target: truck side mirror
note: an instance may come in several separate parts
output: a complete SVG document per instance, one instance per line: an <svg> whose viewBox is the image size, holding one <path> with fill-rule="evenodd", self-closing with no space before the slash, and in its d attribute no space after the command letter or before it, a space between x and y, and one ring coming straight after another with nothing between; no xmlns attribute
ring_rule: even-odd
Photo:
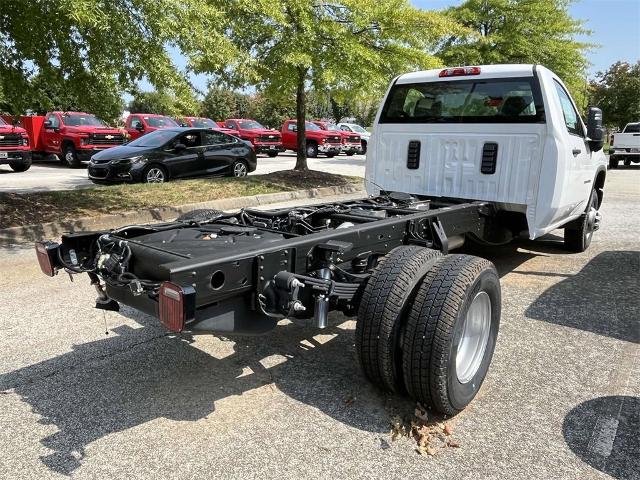
<svg viewBox="0 0 640 480"><path fill-rule="evenodd" d="M591 151L598 151L602 149L604 144L604 136L605 132L603 126L601 109L594 107L589 107L587 122L587 135L589 144Z"/></svg>
<svg viewBox="0 0 640 480"><path fill-rule="evenodd" d="M43 123L43 127L46 129L50 129L52 128L52 124L51 120L47 120Z"/></svg>
<svg viewBox="0 0 640 480"><path fill-rule="evenodd" d="M144 125L142 123L138 123L135 127L136 130L141 132L144 131Z"/></svg>

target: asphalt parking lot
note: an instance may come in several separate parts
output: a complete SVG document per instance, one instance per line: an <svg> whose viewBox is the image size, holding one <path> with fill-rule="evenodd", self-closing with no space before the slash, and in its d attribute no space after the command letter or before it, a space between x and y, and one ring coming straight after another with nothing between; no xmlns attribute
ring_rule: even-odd
<svg viewBox="0 0 640 480"><path fill-rule="evenodd" d="M390 440L389 426L392 416L413 413L413 403L374 389L359 372L354 355L354 321L333 314L330 329L319 332L302 324L285 322L267 336L226 338L212 336L178 337L167 334L153 319L130 310L103 313L92 308L95 295L86 278L78 276L73 284L64 273L52 279L41 274L31 249L0 250L0 400L0 470L2 478L225 478L332 478L563 479L640 479L640 299L638 295L640 265L640 167L609 171L606 185L602 227L587 253L571 255L561 248L561 231L537 241L521 241L500 249L466 250L494 260L501 275L503 295L502 324L493 364L477 399L451 422L461 448L450 448L432 457L419 456L409 439Z"/></svg>
<svg viewBox="0 0 640 480"><path fill-rule="evenodd" d="M71 169L60 164L53 155L46 160L35 162L28 171L20 173L13 172L8 165L0 165L0 192L8 192L17 193L90 187L95 185L88 180L86 168ZM361 155L348 156L340 155L336 157L330 158L321 156L315 159L309 159L308 164L311 169L355 176L364 176L365 156ZM263 155L258 155L258 165L256 171L250 174L266 174L276 171L293 169L295 165L295 152L284 152L273 158Z"/></svg>

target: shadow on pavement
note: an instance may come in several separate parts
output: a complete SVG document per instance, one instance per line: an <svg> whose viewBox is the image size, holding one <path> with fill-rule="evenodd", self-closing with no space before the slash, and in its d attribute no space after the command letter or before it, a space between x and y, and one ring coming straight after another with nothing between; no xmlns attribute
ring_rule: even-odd
<svg viewBox="0 0 640 480"><path fill-rule="evenodd" d="M409 402L396 397L391 398L375 389L363 378L354 359L353 332L332 326L321 333L333 337L323 344L314 338L318 331L295 324L281 325L263 337L233 337L232 353L220 360L191 345L190 336L176 338L165 334L151 317L142 318L132 311L125 313L147 324L139 330L121 326L111 331L116 334L94 342L74 346L71 352L0 376L0 389L13 391L32 407L32 411L42 417L39 423L56 425L57 431L41 440L42 445L54 451L40 460L52 471L68 475L81 466L86 446L97 439L162 417L178 421L195 421L214 413L216 401L273 383L281 391L299 401L312 406L341 422L364 431L388 432L390 401L408 412L412 408Z"/></svg>
<svg viewBox="0 0 640 480"><path fill-rule="evenodd" d="M640 438L638 434L640 430L640 398L627 396L606 396L587 401L573 408L565 418L563 425L563 433L566 442L571 449L580 459L594 468L609 475L614 478L623 480L640 479Z"/></svg>
<svg viewBox="0 0 640 480"><path fill-rule="evenodd" d="M595 256L580 272L561 281L544 292L530 305L524 314L529 318L583 330L625 341L640 343L640 299L638 295L640 264L640 251L606 251Z"/></svg>

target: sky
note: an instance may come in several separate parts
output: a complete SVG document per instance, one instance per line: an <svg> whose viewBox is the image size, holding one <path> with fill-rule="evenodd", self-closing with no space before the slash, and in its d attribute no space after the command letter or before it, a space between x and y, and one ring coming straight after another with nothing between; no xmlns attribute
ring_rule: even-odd
<svg viewBox="0 0 640 480"><path fill-rule="evenodd" d="M633 63L640 59L640 0L576 0L570 8L570 13L574 18L584 20L586 28L592 31L592 35L578 39L601 46L588 53L588 57L592 65L589 72L589 77L594 79L596 72L606 70L610 65L619 60L626 61ZM462 4L462 0L410 0L415 7L426 9L441 9ZM194 86L201 91L206 91L207 75L192 75L191 80ZM185 66L185 60L178 50L170 50L171 55L176 66L182 70ZM153 88L145 82L141 86L145 91Z"/></svg>

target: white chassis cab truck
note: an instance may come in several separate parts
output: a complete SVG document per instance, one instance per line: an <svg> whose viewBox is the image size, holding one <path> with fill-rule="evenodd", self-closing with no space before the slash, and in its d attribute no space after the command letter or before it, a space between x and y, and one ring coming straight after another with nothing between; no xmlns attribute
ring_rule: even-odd
<svg viewBox="0 0 640 480"><path fill-rule="evenodd" d="M564 228L566 246L573 251L585 251L600 223L599 207L602 201L606 170L606 159L603 150L602 114L598 108L590 108L587 126L583 123L576 106L563 83L553 72L539 65L490 65L423 71L401 75L392 82L376 118L366 164L366 178L373 194L379 191L400 191L416 195L489 202L498 214L481 240L487 243L503 243L526 231L531 240L559 228Z"/></svg>
<svg viewBox="0 0 640 480"><path fill-rule="evenodd" d="M437 412L453 416L475 397L487 373L497 339L501 312L500 280L492 262L472 255L448 253L468 239L497 245L528 229L531 239L563 226L568 247L579 252L586 249L597 226L605 176L600 110L591 108L586 128L560 80L543 67L513 65L459 68L412 73L395 78L379 111L367 158L367 177L375 188L367 198L269 210L245 208L238 212L203 210L188 212L170 222L62 235L62 242L37 242L36 251L41 270L50 277L62 270L72 274L87 274L97 293L96 308L116 311L122 304L151 315L173 333L259 334L275 327L281 318L307 319L316 328L327 328L330 310L356 317L355 341L357 357L365 377L386 390L406 394Z"/></svg>

